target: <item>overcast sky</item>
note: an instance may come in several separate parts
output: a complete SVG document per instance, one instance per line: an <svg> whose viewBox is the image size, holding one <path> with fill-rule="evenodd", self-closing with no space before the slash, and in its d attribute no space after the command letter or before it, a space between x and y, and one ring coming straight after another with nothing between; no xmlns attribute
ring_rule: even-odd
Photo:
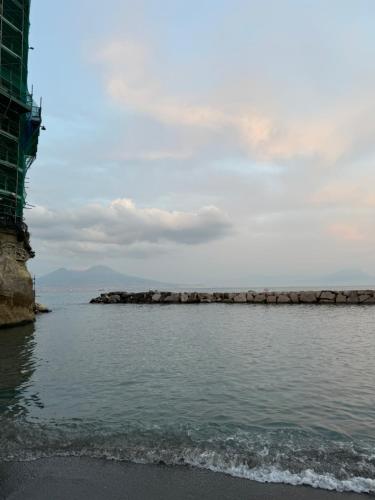
<svg viewBox="0 0 375 500"><path fill-rule="evenodd" d="M37 255L30 267L38 275L61 266L80 269L95 264L107 264L125 273L176 282L216 284L243 284L254 274L294 276L320 274L355 268L374 274L375 142L375 0L129 0L65 0L61 5L49 0L32 1L30 79L36 95L43 95L45 132L41 135L38 159L30 172L28 201L36 207L25 213Z"/></svg>

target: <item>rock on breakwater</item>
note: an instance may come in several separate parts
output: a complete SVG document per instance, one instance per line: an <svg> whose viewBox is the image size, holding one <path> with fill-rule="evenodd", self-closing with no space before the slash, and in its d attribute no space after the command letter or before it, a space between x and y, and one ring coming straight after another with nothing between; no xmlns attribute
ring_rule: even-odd
<svg viewBox="0 0 375 500"><path fill-rule="evenodd" d="M352 304L363 305L375 305L375 290L350 290L338 291L334 290L278 292L257 292L251 290L247 292L233 292L229 293L223 292L171 292L150 290L146 292L132 292L120 291L104 293L98 297L91 299L91 304L126 304L130 303L139 304L183 304L214 303L257 304L277 305L308 304L326 305L328 304L337 305Z"/></svg>

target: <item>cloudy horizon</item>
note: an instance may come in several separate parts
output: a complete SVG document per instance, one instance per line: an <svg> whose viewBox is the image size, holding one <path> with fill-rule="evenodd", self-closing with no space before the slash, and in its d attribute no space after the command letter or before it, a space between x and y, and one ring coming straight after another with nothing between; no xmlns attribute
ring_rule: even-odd
<svg viewBox="0 0 375 500"><path fill-rule="evenodd" d="M375 192L375 128L374 69L375 36L372 24L375 6L371 0L296 1L258 0L209 0L201 2L142 0L107 0L105 10L99 1L66 1L62 10L45 0L32 3L30 77L36 95L42 94L45 131L41 136L38 158L29 175L28 200L33 207L26 214L36 255L29 268L38 275L62 267L81 269L101 263L125 273L168 282L241 284L252 275L295 277L330 274L343 269L359 269L375 276L373 260Z"/></svg>

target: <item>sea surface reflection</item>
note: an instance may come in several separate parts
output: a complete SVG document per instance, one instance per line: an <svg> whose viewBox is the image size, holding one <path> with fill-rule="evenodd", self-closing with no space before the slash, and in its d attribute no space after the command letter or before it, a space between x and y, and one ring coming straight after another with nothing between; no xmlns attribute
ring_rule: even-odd
<svg viewBox="0 0 375 500"><path fill-rule="evenodd" d="M34 394L30 394L25 398L25 394L30 390L31 378L36 368L36 360L34 356L34 352L36 343L35 336L35 327L33 323L19 327L6 329L0 331L0 415L26 416L29 405L32 401L40 404L38 397Z"/></svg>
<svg viewBox="0 0 375 500"><path fill-rule="evenodd" d="M350 491L375 492L375 306L332 307L328 306L278 306L222 304L181 306L125 305L89 305L89 300L94 294L59 293L41 297L40 301L52 307L53 314L38 317L35 327L29 326L0 332L0 461L25 460L49 456L89 456L148 463L189 464L256 480L312 485L317 487Z"/></svg>

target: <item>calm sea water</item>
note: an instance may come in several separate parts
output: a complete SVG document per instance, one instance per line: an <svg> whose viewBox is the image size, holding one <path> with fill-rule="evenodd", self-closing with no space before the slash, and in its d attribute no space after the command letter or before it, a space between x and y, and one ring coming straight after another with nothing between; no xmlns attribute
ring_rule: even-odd
<svg viewBox="0 0 375 500"><path fill-rule="evenodd" d="M88 300L96 293L80 294L68 293L43 296L42 301L53 307L54 313L38 318L36 325L0 332L0 460L24 460L57 455L91 456L148 463L161 462L172 465L189 464L255 480L304 484L330 489L375 493L375 307L227 305L88 305Z"/></svg>

